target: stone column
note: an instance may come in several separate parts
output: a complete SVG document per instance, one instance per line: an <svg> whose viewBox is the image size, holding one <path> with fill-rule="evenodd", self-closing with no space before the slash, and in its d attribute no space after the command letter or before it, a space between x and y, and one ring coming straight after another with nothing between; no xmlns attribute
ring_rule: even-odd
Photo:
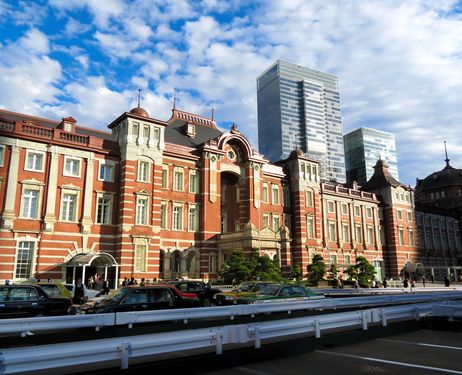
<svg viewBox="0 0 462 375"><path fill-rule="evenodd" d="M90 233L92 222L91 216L92 210L93 187L94 171L94 155L92 154L87 160L85 183L84 200L83 205L84 209L82 223L82 233Z"/></svg>

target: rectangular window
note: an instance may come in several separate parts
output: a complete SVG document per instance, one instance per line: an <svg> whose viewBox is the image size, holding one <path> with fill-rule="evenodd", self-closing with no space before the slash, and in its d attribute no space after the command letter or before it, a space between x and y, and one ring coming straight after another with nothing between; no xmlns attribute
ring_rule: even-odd
<svg viewBox="0 0 462 375"><path fill-rule="evenodd" d="M350 238L349 231L349 225L347 223L343 223L342 225L342 229L343 239L345 242L349 242L350 241L349 236Z"/></svg>
<svg viewBox="0 0 462 375"><path fill-rule="evenodd" d="M145 139L149 139L150 130L149 126L144 126L143 129L143 138Z"/></svg>
<svg viewBox="0 0 462 375"><path fill-rule="evenodd" d="M184 187L183 178L183 172L179 170L175 170L174 173L174 182L173 189L177 191L183 191L183 185Z"/></svg>
<svg viewBox="0 0 462 375"><path fill-rule="evenodd" d="M335 212L334 207L334 202L330 201L328 201L327 204L327 209L329 213L333 213Z"/></svg>
<svg viewBox="0 0 462 375"><path fill-rule="evenodd" d="M329 232L329 240L334 241L336 241L336 224L333 222L329 222L328 226Z"/></svg>
<svg viewBox="0 0 462 375"><path fill-rule="evenodd" d="M63 175L66 176L76 177L80 177L81 159L72 157L65 156L64 161L64 170Z"/></svg>
<svg viewBox="0 0 462 375"><path fill-rule="evenodd" d="M64 221L75 222L76 220L76 207L77 195L75 194L65 193L62 195L61 210L61 220Z"/></svg>
<svg viewBox="0 0 462 375"><path fill-rule="evenodd" d="M30 241L22 241L18 244L16 264L15 278L32 278L32 268L34 248L34 242Z"/></svg>
<svg viewBox="0 0 462 375"><path fill-rule="evenodd" d="M149 182L149 169L150 163L148 162L143 161L139 161L138 168L138 181L143 182Z"/></svg>
<svg viewBox="0 0 462 375"><path fill-rule="evenodd" d="M283 189L283 205L290 207L291 205L290 194L290 190L288 186L284 186Z"/></svg>
<svg viewBox="0 0 462 375"><path fill-rule="evenodd" d="M274 185L272 187L272 204L277 205L279 204L279 190L278 186Z"/></svg>
<svg viewBox="0 0 462 375"><path fill-rule="evenodd" d="M347 215L348 213L348 205L343 203L341 205L341 211L342 215Z"/></svg>
<svg viewBox="0 0 462 375"><path fill-rule="evenodd" d="M274 231L275 231L279 230L280 226L280 219L279 215L274 215L273 213L272 218L272 227Z"/></svg>
<svg viewBox="0 0 462 375"><path fill-rule="evenodd" d="M360 206L355 205L354 208L354 215L358 217L362 216L361 215L361 211Z"/></svg>
<svg viewBox="0 0 462 375"><path fill-rule="evenodd" d="M168 213L167 206L167 202L161 202L161 210L160 215L161 213L160 221L160 225L162 229L166 229L167 227L167 219Z"/></svg>
<svg viewBox="0 0 462 375"><path fill-rule="evenodd" d="M363 241L362 233L362 229L361 225L356 225L355 228L355 236L356 240L358 243L362 243Z"/></svg>
<svg viewBox="0 0 462 375"><path fill-rule="evenodd" d="M99 166L99 171L98 178L100 181L104 181L113 182L114 180L114 166L111 162L111 164L100 161Z"/></svg>
<svg viewBox="0 0 462 375"><path fill-rule="evenodd" d="M44 170L44 153L27 150L26 155L26 161L25 170L39 172L43 172Z"/></svg>
<svg viewBox="0 0 462 375"><path fill-rule="evenodd" d="M156 127L154 127L154 140L159 141L160 139L160 129Z"/></svg>
<svg viewBox="0 0 462 375"><path fill-rule="evenodd" d="M350 255L346 255L345 253L344 258L344 264L346 265L350 265L351 263L351 257Z"/></svg>
<svg viewBox="0 0 462 375"><path fill-rule="evenodd" d="M306 206L311 207L313 207L313 192L311 190L307 190L306 193Z"/></svg>
<svg viewBox="0 0 462 375"><path fill-rule="evenodd" d="M399 239L399 243L402 247L404 244L404 230L401 228L398 229Z"/></svg>
<svg viewBox="0 0 462 375"><path fill-rule="evenodd" d="M137 196L136 213L136 224L139 225L147 225L148 221L148 197L146 196L139 196L138 198Z"/></svg>
<svg viewBox="0 0 462 375"><path fill-rule="evenodd" d="M39 194L39 190L30 189L26 189L23 191L22 204L21 217L29 219L36 219L38 215L38 206Z"/></svg>
<svg viewBox="0 0 462 375"><path fill-rule="evenodd" d="M183 207L180 205L174 205L173 209L172 218L172 229L177 230L182 230L183 228Z"/></svg>
<svg viewBox="0 0 462 375"><path fill-rule="evenodd" d="M217 269L217 256L215 255L210 255L209 258L209 273L216 273Z"/></svg>
<svg viewBox="0 0 462 375"><path fill-rule="evenodd" d="M412 216L412 212L411 211L407 211L407 218L408 222L412 222L413 220Z"/></svg>
<svg viewBox="0 0 462 375"><path fill-rule="evenodd" d="M164 189L168 189L168 170L167 168L163 168L162 171L162 188Z"/></svg>
<svg viewBox="0 0 462 375"><path fill-rule="evenodd" d="M4 166L5 152L6 146L4 145L0 145L0 167L3 167Z"/></svg>
<svg viewBox="0 0 462 375"><path fill-rule="evenodd" d="M99 196L97 202L97 206L96 223L99 224L111 224L112 222L112 197L106 196Z"/></svg>
<svg viewBox="0 0 462 375"><path fill-rule="evenodd" d="M189 192L193 193L197 193L197 182L198 180L197 175L195 170L191 170L189 173Z"/></svg>
<svg viewBox="0 0 462 375"><path fill-rule="evenodd" d="M409 230L409 240L410 246L415 246L415 241L414 232L413 230Z"/></svg>
<svg viewBox="0 0 462 375"><path fill-rule="evenodd" d="M198 213L197 206L189 206L188 221L188 227L190 231L197 231L198 229Z"/></svg>
<svg viewBox="0 0 462 375"><path fill-rule="evenodd" d="M374 232L372 227L367 227L367 241L369 244L373 244L374 242Z"/></svg>
<svg viewBox="0 0 462 375"><path fill-rule="evenodd" d="M268 203L269 196L268 195L268 185L265 183L264 185L263 183L262 199L264 203Z"/></svg>
<svg viewBox="0 0 462 375"><path fill-rule="evenodd" d="M132 135L136 138L138 137L139 131L139 125L134 123L132 126Z"/></svg>
<svg viewBox="0 0 462 375"><path fill-rule="evenodd" d="M269 226L269 215L265 213L264 215L263 213L263 228L265 228Z"/></svg>
<svg viewBox="0 0 462 375"><path fill-rule="evenodd" d="M329 257L329 264L332 265L336 265L337 263L337 255L335 254L330 254Z"/></svg>
<svg viewBox="0 0 462 375"><path fill-rule="evenodd" d="M398 220L402 220L403 216L402 214L402 210L398 209L397 212L397 218Z"/></svg>
<svg viewBox="0 0 462 375"><path fill-rule="evenodd" d="M139 244L135 245L135 265L134 263L135 272L146 272L147 248L148 247L144 244Z"/></svg>
<svg viewBox="0 0 462 375"><path fill-rule="evenodd" d="M372 218L372 208L370 207L366 207L366 217L368 218Z"/></svg>
<svg viewBox="0 0 462 375"><path fill-rule="evenodd" d="M307 237L310 238L315 238L315 232L314 219L312 216L308 216L307 219Z"/></svg>

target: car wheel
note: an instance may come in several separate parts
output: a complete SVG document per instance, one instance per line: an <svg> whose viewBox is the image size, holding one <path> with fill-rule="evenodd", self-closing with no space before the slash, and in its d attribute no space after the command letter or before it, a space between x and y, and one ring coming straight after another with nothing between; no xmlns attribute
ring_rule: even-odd
<svg viewBox="0 0 462 375"><path fill-rule="evenodd" d="M211 305L211 301L207 298L202 301L202 306L206 307L210 307Z"/></svg>

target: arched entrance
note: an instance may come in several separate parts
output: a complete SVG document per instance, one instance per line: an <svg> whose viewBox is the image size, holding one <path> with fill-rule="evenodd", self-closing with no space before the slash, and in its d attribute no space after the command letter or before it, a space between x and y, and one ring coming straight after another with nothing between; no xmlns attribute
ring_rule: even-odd
<svg viewBox="0 0 462 375"><path fill-rule="evenodd" d="M119 272L119 266L112 255L105 253L98 253L92 254L78 254L68 261L66 273L66 282L76 283L76 279L81 279L83 283L88 284L88 278L95 277L96 273L101 281L108 280L110 288L117 288L117 283Z"/></svg>

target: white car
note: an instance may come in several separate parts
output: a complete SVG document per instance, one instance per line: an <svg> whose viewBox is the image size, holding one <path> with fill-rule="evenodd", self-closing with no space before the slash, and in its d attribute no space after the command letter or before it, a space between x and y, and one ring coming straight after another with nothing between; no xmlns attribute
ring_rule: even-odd
<svg viewBox="0 0 462 375"><path fill-rule="evenodd" d="M86 300L101 296L101 292L97 290L88 289L85 284L84 286L83 284L84 290L84 295ZM65 283L67 284L62 284L68 289L71 293L73 297L74 295L75 284Z"/></svg>

